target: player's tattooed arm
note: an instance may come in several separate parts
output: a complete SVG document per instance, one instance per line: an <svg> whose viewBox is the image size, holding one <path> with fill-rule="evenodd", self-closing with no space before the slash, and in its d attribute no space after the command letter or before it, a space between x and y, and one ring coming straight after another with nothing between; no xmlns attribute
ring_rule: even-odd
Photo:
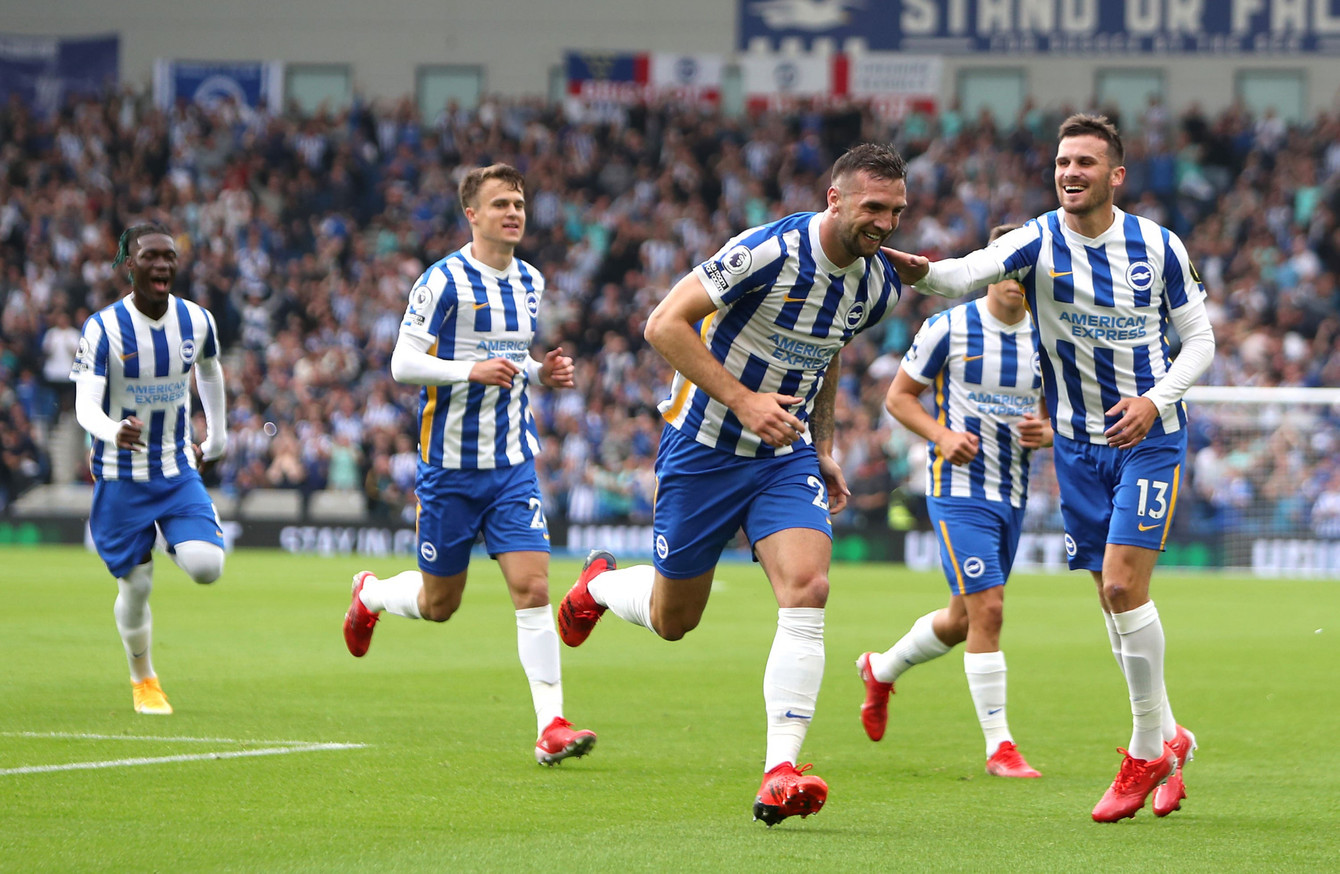
<svg viewBox="0 0 1340 874"><path fill-rule="evenodd" d="M820 390L816 396L809 423L812 437L819 451L830 453L834 434L834 414L837 386L840 375L840 353L833 356L824 375Z"/></svg>
<svg viewBox="0 0 1340 874"><path fill-rule="evenodd" d="M820 390L816 396L809 424L817 452L821 474L828 492L828 506L831 514L836 514L845 508L850 492L839 465L832 456L832 446L835 427L835 402L841 367L839 354L835 354L829 363Z"/></svg>

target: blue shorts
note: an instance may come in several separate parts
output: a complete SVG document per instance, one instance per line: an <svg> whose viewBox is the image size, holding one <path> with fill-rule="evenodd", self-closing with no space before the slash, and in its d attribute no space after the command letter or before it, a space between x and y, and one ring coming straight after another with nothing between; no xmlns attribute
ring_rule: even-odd
<svg viewBox="0 0 1340 874"><path fill-rule="evenodd" d="M1186 430L1174 433L1146 439L1130 449L1118 449L1105 445L1078 442L1056 434L1053 455L1065 528L1065 544L1070 568L1101 571L1106 544L1129 545L1163 551L1174 513L1187 447Z"/></svg>
<svg viewBox="0 0 1340 874"><path fill-rule="evenodd" d="M724 548L742 527L751 545L768 536L785 529L810 528L832 535L826 487L819 470L817 456L812 446L799 447L792 453L774 457L745 457L707 447L668 425L664 428L655 464L657 483L653 523L655 568L664 576L675 580L695 577L714 569Z"/></svg>
<svg viewBox="0 0 1340 874"><path fill-rule="evenodd" d="M927 506L938 540L943 571L953 595L969 594L1004 585L1011 571L1022 528L1024 510L1003 502L963 497L928 497Z"/></svg>
<svg viewBox="0 0 1340 874"><path fill-rule="evenodd" d="M420 570L438 576L451 576L468 568L471 549L481 534L490 555L522 551L550 552L550 539L533 461L495 470L463 470L438 467L419 461L416 478L416 494L418 501L417 544Z"/></svg>
<svg viewBox="0 0 1340 874"><path fill-rule="evenodd" d="M216 510L197 472L191 470L175 478L144 481L116 480L99 480L95 485L89 523L90 532L98 554L114 577L122 578L150 555L160 528L171 554L176 545L188 541L202 541L224 547L223 531Z"/></svg>

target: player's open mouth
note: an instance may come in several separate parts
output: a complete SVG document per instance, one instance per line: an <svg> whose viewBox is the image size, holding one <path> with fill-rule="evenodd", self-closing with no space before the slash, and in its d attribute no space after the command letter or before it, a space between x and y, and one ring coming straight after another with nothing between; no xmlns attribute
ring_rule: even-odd
<svg viewBox="0 0 1340 874"><path fill-rule="evenodd" d="M167 291L171 285L171 277L165 276L158 276L156 277L151 277L149 283L152 288L159 291Z"/></svg>
<svg viewBox="0 0 1340 874"><path fill-rule="evenodd" d="M1074 194L1079 193L1085 190L1082 186L1068 185L1063 186L1063 190L1068 194Z"/></svg>

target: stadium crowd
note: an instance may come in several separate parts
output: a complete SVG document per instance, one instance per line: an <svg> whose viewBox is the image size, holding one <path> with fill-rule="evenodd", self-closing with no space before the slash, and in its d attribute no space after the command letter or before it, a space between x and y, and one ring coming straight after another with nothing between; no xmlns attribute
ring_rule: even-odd
<svg viewBox="0 0 1340 874"><path fill-rule="evenodd" d="M48 120L12 100L0 110L0 508L52 474L49 435L73 404L68 374L83 319L128 289L112 268L118 234L128 224L154 219L175 230L181 259L176 291L213 312L226 353L231 445L212 485L237 495L259 488L360 490L374 520L413 519L417 392L390 380L388 362L410 287L423 269L470 238L455 195L460 169L503 160L527 177L528 228L518 253L546 274L539 341L547 348L560 344L577 360L576 391L532 390L544 451L538 466L550 513L577 522L650 519L659 401L670 383L670 369L641 338L646 315L677 279L738 231L789 213L821 208L826 169L847 145L863 139L892 141L908 159L909 207L893 244L937 258L982 246L993 224L1022 221L1055 207L1051 170L1057 124L1072 108L1026 106L1012 125L956 108L885 123L852 104L730 117L699 107L664 103L612 108L592 118L578 106L487 98L474 110L450 106L435 119L421 119L409 99L308 115L183 102L163 112L142 93L75 101ZM1206 284L1219 351L1206 381L1229 386L1340 386L1340 112L1288 127L1271 111L1255 119L1239 106L1211 117L1193 106L1177 116L1153 98L1138 118L1118 118L1127 146L1123 208L1155 219L1182 235ZM1195 535L1231 533L1264 501L1280 531L1296 526L1340 538L1340 466L1331 428L1276 428L1245 440L1204 407L1194 421L1189 497L1177 524ZM836 449L855 493L843 526L916 525L925 448L883 412L883 395L917 326L946 302L909 292L883 327L860 336L844 355ZM1059 512L1049 462L1040 458L1029 510L1030 527L1058 530Z"/></svg>

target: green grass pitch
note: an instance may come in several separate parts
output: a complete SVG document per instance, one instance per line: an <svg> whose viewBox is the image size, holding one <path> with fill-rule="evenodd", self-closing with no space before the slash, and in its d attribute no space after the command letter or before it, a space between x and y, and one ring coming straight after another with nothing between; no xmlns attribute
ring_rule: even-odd
<svg viewBox="0 0 1340 874"><path fill-rule="evenodd" d="M1016 782L988 777L958 651L902 677L884 742L869 743L858 722L861 687L852 663L863 650L889 647L916 617L945 603L939 577L884 565L836 565L827 617L827 671L816 717L802 755L832 787L823 812L769 829L749 818L765 745L760 680L775 625L775 604L757 565L724 564L701 628L673 645L607 615L585 647L563 651L567 714L601 736L593 755L548 770L533 762L534 717L516 652L513 612L494 563L477 558L461 612L444 626L385 617L364 660L348 656L339 630L352 574L363 562L256 552L233 553L220 583L198 588L160 554L153 598L156 667L177 713L167 718L135 715L111 610L116 587L95 556L78 548L0 549L4 613L0 772L0 871L503 871L974 871L1333 871L1340 867L1340 683L1340 583L1157 574L1153 591L1168 635L1167 682L1178 717L1200 737L1183 810L1161 821L1148 810L1113 826L1091 823L1088 813L1115 773L1130 727L1127 701L1087 575L1019 576L1009 585L1003 646L1010 667L1009 718L1017 742L1043 779ZM576 561L556 560L550 577L556 602L576 575ZM15 771L77 762L104 763L96 769ZM381 574L405 569L409 560L368 564ZM180 760L136 766L106 763L176 756ZM366 746L295 751L298 743Z"/></svg>

